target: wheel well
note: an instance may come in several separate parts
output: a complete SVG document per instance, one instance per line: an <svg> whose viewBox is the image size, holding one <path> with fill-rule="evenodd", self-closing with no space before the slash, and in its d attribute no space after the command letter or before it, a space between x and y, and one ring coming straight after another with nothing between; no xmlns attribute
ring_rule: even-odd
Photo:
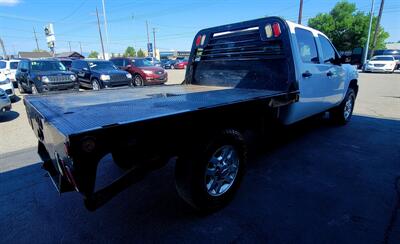
<svg viewBox="0 0 400 244"><path fill-rule="evenodd" d="M350 81L349 88L352 88L357 96L358 90L358 80L354 79Z"/></svg>

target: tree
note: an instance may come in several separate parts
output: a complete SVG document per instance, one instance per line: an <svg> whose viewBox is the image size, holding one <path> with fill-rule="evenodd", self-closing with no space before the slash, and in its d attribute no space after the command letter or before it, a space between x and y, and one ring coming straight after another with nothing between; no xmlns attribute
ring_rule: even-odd
<svg viewBox="0 0 400 244"><path fill-rule="evenodd" d="M342 51L351 50L357 47L365 47L369 24L369 13L367 14L361 11L356 11L356 5L343 0L335 5L333 9L328 13L319 13L316 17L308 19L308 25L313 28L319 30L325 34L330 38L337 49ZM385 49L385 41L390 35L380 26L378 31L377 42L375 49ZM374 30L377 22L377 17L373 17L372 30ZM369 48L372 48L372 41ZM372 39L373 32L371 36Z"/></svg>
<svg viewBox="0 0 400 244"><path fill-rule="evenodd" d="M140 57L145 57L145 54L142 49L139 49L137 53L137 56Z"/></svg>
<svg viewBox="0 0 400 244"><path fill-rule="evenodd" d="M124 56L125 57L134 57L136 56L136 52L134 48L130 46L128 46L125 51Z"/></svg>
<svg viewBox="0 0 400 244"><path fill-rule="evenodd" d="M97 51L91 51L88 57L89 58L98 58L99 54Z"/></svg>

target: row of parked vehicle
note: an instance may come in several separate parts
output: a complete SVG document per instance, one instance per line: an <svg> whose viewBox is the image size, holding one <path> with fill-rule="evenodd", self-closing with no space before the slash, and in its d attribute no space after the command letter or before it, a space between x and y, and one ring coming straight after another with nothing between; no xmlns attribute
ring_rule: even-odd
<svg viewBox="0 0 400 244"><path fill-rule="evenodd" d="M11 99L15 99L14 87L17 87L21 93L41 93L50 91L69 90L79 90L79 88L86 88L96 90L107 88L123 86L133 86L156 85L163 84L168 81L168 74L164 69L153 64L146 58L113 58L108 61L95 59L60 59L51 58L47 59L0 60L0 67L4 67L4 71L0 70L0 86Z"/></svg>
<svg viewBox="0 0 400 244"><path fill-rule="evenodd" d="M165 60L161 60L161 66L165 69L186 69L186 68L188 64L188 60L186 59L178 59L174 60L164 59Z"/></svg>

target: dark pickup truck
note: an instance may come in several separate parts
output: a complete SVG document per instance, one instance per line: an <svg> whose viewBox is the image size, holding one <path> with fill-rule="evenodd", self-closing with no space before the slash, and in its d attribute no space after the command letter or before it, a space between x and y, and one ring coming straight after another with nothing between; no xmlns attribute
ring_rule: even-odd
<svg viewBox="0 0 400 244"><path fill-rule="evenodd" d="M313 29L289 22L277 17L269 17L260 19L201 30L194 39L184 81L182 85L105 90L66 94L26 97L25 102L30 124L38 139L38 152L44 162L43 166L60 192L75 190L84 196L86 208L95 210L125 188L138 181L149 172L159 168L172 161L176 161L175 170L176 187L181 197L192 206L203 211L215 210L227 204L234 196L244 175L247 154L243 134L249 130L262 131L276 121L289 124L329 109L334 120L344 125L350 120L358 88L356 76L350 66L342 64L340 57L325 35ZM95 191L96 173L100 160L110 153L115 163L126 171L124 175L102 189ZM324 51L317 53L317 47Z"/></svg>

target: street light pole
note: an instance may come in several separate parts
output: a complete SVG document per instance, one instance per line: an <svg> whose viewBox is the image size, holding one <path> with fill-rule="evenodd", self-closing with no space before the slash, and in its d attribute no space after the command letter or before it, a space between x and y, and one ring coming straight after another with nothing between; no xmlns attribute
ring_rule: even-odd
<svg viewBox="0 0 400 244"><path fill-rule="evenodd" d="M104 21L105 32L107 45L105 46L107 46L106 50L108 51L106 52L110 52L109 39L108 31L107 20L106 15L105 4L104 0L102 0L103 15Z"/></svg>
<svg viewBox="0 0 400 244"><path fill-rule="evenodd" d="M103 59L106 59L105 56L104 46L101 32L100 23L99 19L98 10L96 6L96 12L98 27L99 34L101 43L102 51L103 55Z"/></svg>
<svg viewBox="0 0 400 244"><path fill-rule="evenodd" d="M374 1L375 0L372 0L372 3L370 13L370 18L368 32L366 44L365 49L363 60L362 64L365 65L367 59L369 46L369 42L371 31L373 17Z"/></svg>

